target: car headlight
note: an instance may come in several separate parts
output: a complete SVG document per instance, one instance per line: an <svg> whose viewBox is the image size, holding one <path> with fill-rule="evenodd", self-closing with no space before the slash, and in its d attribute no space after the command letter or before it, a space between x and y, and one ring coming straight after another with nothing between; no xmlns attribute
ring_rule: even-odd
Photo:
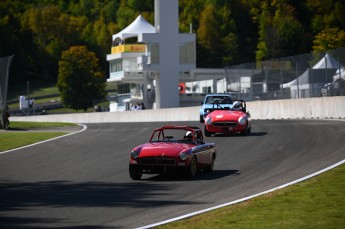
<svg viewBox="0 0 345 229"><path fill-rule="evenodd" d="M244 117L239 117L238 120L238 124L241 125L245 125L246 123L246 118Z"/></svg>
<svg viewBox="0 0 345 229"><path fill-rule="evenodd" d="M211 125L212 123L212 118L211 117L207 117L205 120L205 124L207 125Z"/></svg>
<svg viewBox="0 0 345 229"><path fill-rule="evenodd" d="M180 153L179 157L181 161L185 161L188 157L188 154L185 152L181 152L183 153Z"/></svg>
<svg viewBox="0 0 345 229"><path fill-rule="evenodd" d="M141 148L136 148L138 149L134 149L131 153L131 158L133 159L137 159L140 154Z"/></svg>

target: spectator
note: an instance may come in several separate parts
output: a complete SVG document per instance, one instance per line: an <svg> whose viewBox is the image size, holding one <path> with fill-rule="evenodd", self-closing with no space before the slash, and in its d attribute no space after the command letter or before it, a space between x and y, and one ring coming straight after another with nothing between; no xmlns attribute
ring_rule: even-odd
<svg viewBox="0 0 345 229"><path fill-rule="evenodd" d="M136 110L141 110L142 108L140 103L137 103L135 111Z"/></svg>

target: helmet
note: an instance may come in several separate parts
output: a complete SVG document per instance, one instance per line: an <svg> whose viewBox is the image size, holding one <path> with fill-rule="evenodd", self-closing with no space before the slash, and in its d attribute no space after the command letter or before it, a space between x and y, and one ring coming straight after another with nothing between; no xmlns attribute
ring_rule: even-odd
<svg viewBox="0 0 345 229"><path fill-rule="evenodd" d="M235 109L239 109L241 106L241 102L239 101L235 101L233 104L233 108Z"/></svg>
<svg viewBox="0 0 345 229"><path fill-rule="evenodd" d="M192 137L192 132L191 131L187 131L185 135L185 137Z"/></svg>

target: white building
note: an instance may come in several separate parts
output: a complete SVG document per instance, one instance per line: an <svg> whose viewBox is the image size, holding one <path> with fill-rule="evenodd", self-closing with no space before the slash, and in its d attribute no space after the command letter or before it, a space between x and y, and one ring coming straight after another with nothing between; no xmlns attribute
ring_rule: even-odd
<svg viewBox="0 0 345 229"><path fill-rule="evenodd" d="M145 107L155 109L176 107L190 105L194 103L182 102L188 100L193 102L193 99L199 101L201 100L200 96L180 96L179 87L188 87L189 92L202 93L217 92L218 87L224 88L224 86L216 84L220 79L224 79L226 75L224 69L196 69L196 36L193 32L187 33L179 33L178 26L178 0L155 0L155 26L153 26L140 15L126 28L112 37L113 43L111 54L106 55L110 65L110 75L107 82L117 84L118 93L116 102L111 103L110 108L111 111L130 109L130 105L139 102L145 104ZM186 91L183 88L183 95ZM211 90L207 89L211 86Z"/></svg>

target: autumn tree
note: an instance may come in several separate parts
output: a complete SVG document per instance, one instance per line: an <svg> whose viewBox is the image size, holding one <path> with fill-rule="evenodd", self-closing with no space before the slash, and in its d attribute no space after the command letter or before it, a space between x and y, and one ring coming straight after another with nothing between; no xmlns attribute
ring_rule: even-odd
<svg viewBox="0 0 345 229"><path fill-rule="evenodd" d="M335 49L339 47L345 47L345 31L337 28L331 28L323 30L315 36L313 50L315 51L319 51L324 52L331 49Z"/></svg>
<svg viewBox="0 0 345 229"><path fill-rule="evenodd" d="M41 65L37 66L42 72L44 78L56 77L58 60L61 54L61 52L79 39L79 35L86 22L87 18L82 18L70 17L69 15L62 13L59 7L55 6L43 6L45 7L30 8L22 15L21 20L22 27L30 31L33 37L32 40L38 50L37 60L36 63ZM55 68L55 72L51 70Z"/></svg>
<svg viewBox="0 0 345 229"><path fill-rule="evenodd" d="M289 5L287 0L275 1L272 2L267 0L259 3L260 5L253 8L252 12L259 27L258 34L259 32L259 40L257 45L256 60L258 61L292 55L298 53L303 43L303 35L304 31L300 22L296 19L295 12L295 8L291 5Z"/></svg>
<svg viewBox="0 0 345 229"><path fill-rule="evenodd" d="M103 73L99 70L98 59L94 53L90 51L84 46L75 46L66 51L63 52L59 64L59 73L57 86L64 104L67 107L77 110L81 109L85 111L89 108L93 106L93 100L103 99L105 96L105 79Z"/></svg>

